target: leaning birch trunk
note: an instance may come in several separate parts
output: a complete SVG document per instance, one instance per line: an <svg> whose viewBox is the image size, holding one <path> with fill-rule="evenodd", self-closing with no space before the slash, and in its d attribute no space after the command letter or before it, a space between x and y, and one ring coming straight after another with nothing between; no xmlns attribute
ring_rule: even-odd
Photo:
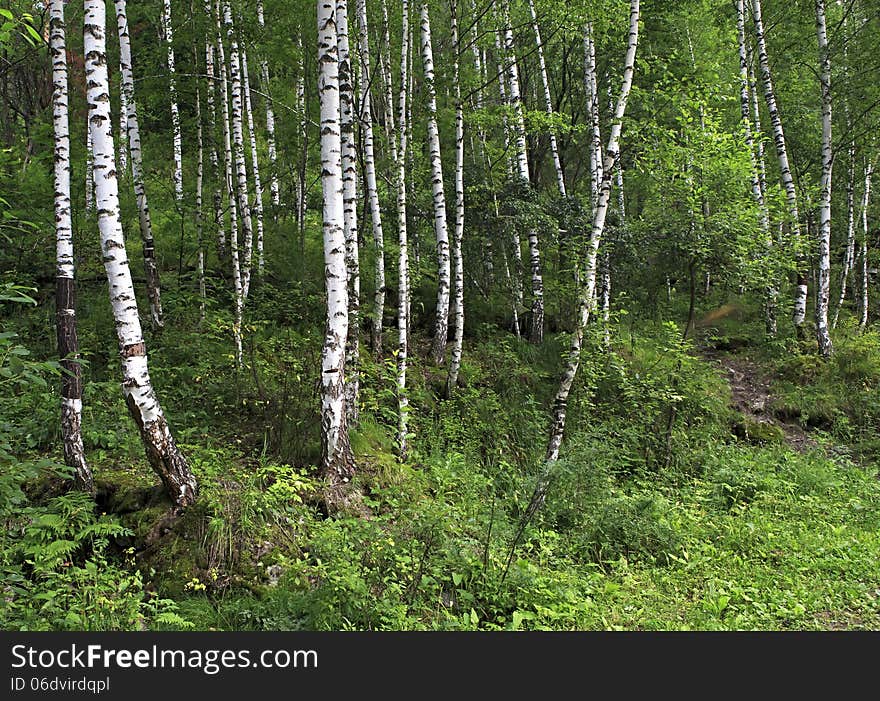
<svg viewBox="0 0 880 701"><path fill-rule="evenodd" d="M235 170L237 202L242 224L243 238L241 269L242 300L247 300L249 291L253 242L253 229L249 202L246 164L244 150L243 121L243 100L239 50L229 1L224 3L224 19L230 44L229 73L231 92L231 115L233 158L233 166Z"/></svg>
<svg viewBox="0 0 880 701"><path fill-rule="evenodd" d="M140 432L150 465L159 476L177 507L187 507L195 501L197 484L185 458L176 445L150 380L146 348L142 333L119 213L119 203L109 99L109 86L107 69L105 8L103 0L85 0L84 37L85 66L89 112L88 122L94 149L94 174L96 198L102 253L110 290L110 299L116 326L123 371L123 390L128 408Z"/></svg>
<svg viewBox="0 0 880 701"><path fill-rule="evenodd" d="M250 94L250 85L246 51L242 48L241 57L241 63L245 112L247 120L255 194L253 211L256 224L257 275L263 277L265 266L263 247L264 243L264 221L263 216L264 212L262 198L262 185L259 167L257 144Z"/></svg>
<svg viewBox="0 0 880 701"><path fill-rule="evenodd" d="M752 125L749 68L749 60L745 29L745 0L736 0L737 14L737 32L740 67L740 110L745 139L751 162L751 170L750 175L752 196L759 213L760 232L769 255L772 247L772 240L770 230L769 211L766 204L761 178L761 169L755 147L755 140ZM767 287L765 293L765 326L768 336L775 337L777 330L775 310L776 292L775 286L771 282Z"/></svg>
<svg viewBox="0 0 880 701"><path fill-rule="evenodd" d="M601 136L599 103L598 84L596 69L596 58L592 23L588 22L585 27L584 34L584 43L585 89L588 102L587 106L590 123L590 151L589 155L591 192L592 196L592 207L594 211L598 201L600 186L603 179L603 160Z"/></svg>
<svg viewBox="0 0 880 701"><path fill-rule="evenodd" d="M229 74L222 37L218 2L215 7L216 45L221 90L220 95L224 143L224 173L228 207L230 214L230 259L233 276L234 308L233 332L236 366L239 370L242 366L242 327L244 301L239 248L238 209L233 174L232 130L229 109ZM219 224L224 227L222 220Z"/></svg>
<svg viewBox="0 0 880 701"><path fill-rule="evenodd" d="M866 328L868 321L869 301L868 252L869 223L868 218L873 170L873 163L869 160L865 169L864 191L862 205L862 230L861 253L861 275L860 318L859 326L862 331Z"/></svg>
<svg viewBox="0 0 880 701"><path fill-rule="evenodd" d="M554 112L544 53L544 47L542 42L534 0L529 0L529 7L538 56L540 72L546 111L548 115L552 117ZM549 135L550 146L557 178L557 186L561 197L566 198L566 186L555 131L551 129Z"/></svg>
<svg viewBox="0 0 880 701"><path fill-rule="evenodd" d="M277 211L280 205L280 188L278 176L276 140L275 135L275 118L270 91L268 61L263 57L260 64L261 75L260 73L261 86L266 106L266 126L269 162L270 166L270 190L272 204L277 216ZM265 24L262 0L257 0L257 18L259 27L264 30ZM300 71L300 82L305 78Z"/></svg>
<svg viewBox="0 0 880 701"><path fill-rule="evenodd" d="M815 310L817 341L820 354L828 359L834 351L829 331L828 312L830 292L830 276L831 205L833 160L832 125L831 65L828 43L826 23L825 0L816 0L816 23L820 64L820 76L822 99L822 171L820 180L818 281Z"/></svg>
<svg viewBox="0 0 880 701"><path fill-rule="evenodd" d="M139 215L139 225L143 246L143 255L152 326L160 330L164 324L161 303L160 283L149 208L145 189L142 153L137 107L134 95L134 83L132 67L131 48L126 9L126 0L115 0L115 5L119 43L122 83L126 96L127 110L127 130L131 157L132 179Z"/></svg>
<svg viewBox="0 0 880 701"><path fill-rule="evenodd" d="M170 0L164 0L162 19L162 25L167 54L167 66L169 74L169 82L168 87L171 106L171 113L173 141L174 172L173 176L175 196L182 217L183 186L182 165L182 141L179 109L177 100L175 58L173 47L173 35L171 15L172 9Z"/></svg>
<svg viewBox="0 0 880 701"><path fill-rule="evenodd" d="M398 247L399 251L398 266L399 279L398 288L398 338L397 363L398 433L397 438L399 459L405 462L408 452L408 418L409 408L406 387L407 356L408 352L409 280L407 213L406 165L407 143L407 107L408 87L407 73L409 49L409 0L401 0L402 23L400 87L399 98L398 129L399 147L395 164L396 169L398 235Z"/></svg>
<svg viewBox="0 0 880 701"><path fill-rule="evenodd" d="M504 41L506 57L509 95L514 114L514 131L518 177L528 185L530 181L526 145L526 132L515 51L513 33L510 22L509 0L504 0L502 7L505 27L504 32ZM533 343L541 343L543 339L544 313L544 292L537 230L531 226L528 231L528 237L532 283L532 315L529 340Z"/></svg>
<svg viewBox="0 0 880 701"><path fill-rule="evenodd" d="M93 491L92 473L86 462L81 432L82 420L82 375L77 334L76 313L76 291L70 191L70 148L68 94L68 74L63 0L52 0L50 7L50 48L53 71L54 187L54 200L56 243L56 323L59 357L64 372L61 378L61 430L65 464L73 470L74 483L79 489Z"/></svg>
<svg viewBox="0 0 880 701"><path fill-rule="evenodd" d="M453 46L453 85L455 108L456 163L455 170L455 217L453 234L454 288L455 335L446 387L446 397L451 396L457 384L461 364L464 330L464 276L462 246L465 210L463 173L464 169L464 121L460 85L460 73L459 66L460 46L457 17L457 0L452 0L451 9L451 27Z"/></svg>
<svg viewBox="0 0 880 701"><path fill-rule="evenodd" d="M382 331L386 289L384 255L384 237L376 176L373 127L371 108L371 80L369 39L366 0L357 0L357 6L359 35L359 63L361 84L360 117L364 158L364 177L369 205L376 259L375 266L375 285L371 329L371 344L374 354L379 357L382 351Z"/></svg>
<svg viewBox="0 0 880 701"><path fill-rule="evenodd" d="M345 386L347 419L350 426L356 426L358 421L359 383L360 281L357 212L357 161L355 127L355 93L350 50L347 0L336 0L336 16L338 61L343 199L343 227L345 242L348 294L348 307L349 323L346 341L346 375Z"/></svg>
<svg viewBox="0 0 880 701"><path fill-rule="evenodd" d="M424 81L427 98L428 122L428 143L431 167L433 209L438 267L438 280L437 303L432 353L435 363L440 364L444 361L448 332L450 293L450 262L448 229L439 134L437 119L437 107L430 22L427 2L422 2L420 7L421 27L421 49L424 71Z"/></svg>
<svg viewBox="0 0 880 701"><path fill-rule="evenodd" d="M323 203L323 235L327 313L326 332L322 352L322 420L322 468L332 487L337 488L350 481L355 471L354 459L349 442L345 398L345 345L348 332L348 298L344 229L344 209L340 123L340 93L335 0L317 0L318 52L322 181Z"/></svg>
<svg viewBox="0 0 880 701"><path fill-rule="evenodd" d="M553 419L546 455L547 463L557 461L564 432L568 399L579 365L583 334L590 315L595 290L597 254L603 231L611 194L611 176L618 158L620 137L627 101L632 85L638 40L640 4L639 0L631 0L629 37L621 90L615 109L607 146L604 156L603 179L593 219L585 273L582 279L579 294L579 307L577 324L571 339L567 364L554 400ZM538 489L542 499L546 484L546 475Z"/></svg>
<svg viewBox="0 0 880 701"><path fill-rule="evenodd" d="M798 211L797 195L789 162L785 136L772 82L769 60L765 38L761 6L761 0L753 0L753 18L755 29L759 63L766 102L774 135L774 141L779 162L782 183L788 204L793 243L796 249L797 271L797 283L793 315L793 322L799 334L806 318L807 284L803 256L800 251L801 245L800 220Z"/></svg>

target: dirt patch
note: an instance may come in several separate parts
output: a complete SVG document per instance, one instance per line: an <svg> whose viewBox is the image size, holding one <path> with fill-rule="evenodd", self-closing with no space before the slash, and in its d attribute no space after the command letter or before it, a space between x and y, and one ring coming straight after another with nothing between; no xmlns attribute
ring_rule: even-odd
<svg viewBox="0 0 880 701"><path fill-rule="evenodd" d="M798 452L805 452L818 448L818 444L798 424L781 420L773 415L771 409L774 398L770 390L771 380L757 364L747 359L708 351L703 354L708 360L720 368L729 382L732 395L732 405L749 421L776 427L782 431L786 443Z"/></svg>

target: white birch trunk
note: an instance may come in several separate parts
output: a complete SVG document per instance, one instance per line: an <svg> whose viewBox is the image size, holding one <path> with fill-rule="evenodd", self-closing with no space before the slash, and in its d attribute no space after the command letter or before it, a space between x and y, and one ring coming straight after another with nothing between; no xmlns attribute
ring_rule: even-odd
<svg viewBox="0 0 880 701"><path fill-rule="evenodd" d="M460 73L459 66L460 46L457 16L457 0L452 0L451 9L451 27L453 46L453 85L455 108L456 163L455 168L455 215L452 252L455 269L454 287L455 334L446 388L446 395L451 396L457 384L461 363L463 345L465 313L464 302L464 265L462 251L465 209L464 190L464 121L460 85Z"/></svg>
<svg viewBox="0 0 880 701"><path fill-rule="evenodd" d="M799 251L801 244L800 222L798 210L797 195L789 162L786 140L773 86L762 18L761 0L753 0L753 19L755 28L759 62L765 98L774 134L774 141L780 168L782 185L787 199L794 246ZM803 270L804 264L802 255L798 251L797 256L798 269L793 316L793 322L797 330L802 327L806 318L807 287L806 276Z"/></svg>
<svg viewBox="0 0 880 701"><path fill-rule="evenodd" d="M102 253L110 290L110 299L115 320L123 371L123 390L128 408L137 425L144 443L147 457L154 471L160 476L174 503L179 507L186 507L194 502L197 490L196 481L183 455L176 445L153 388L149 374L146 349L142 333L119 213L119 203L109 98L109 84L107 71L105 6L103 0L85 0L84 46L89 126L93 144L95 189Z"/></svg>
<svg viewBox="0 0 880 701"><path fill-rule="evenodd" d="M380 358L382 351L382 331L386 289L384 255L384 236L378 192L375 163L373 125L371 107L371 72L368 23L366 0L357 0L357 7L359 35L359 63L362 92L360 104L360 117L364 158L364 176L367 197L369 205L376 259L375 266L375 290L374 294L371 330L371 346L375 355Z"/></svg>
<svg viewBox="0 0 880 701"><path fill-rule="evenodd" d="M175 59L173 47L172 13L171 0L164 0L162 19L162 25L167 54L167 66L169 74L169 81L168 85L171 108L173 142L174 172L173 176L175 195L178 205L182 208L183 192L182 155L182 142L180 116L177 98Z"/></svg>
<svg viewBox="0 0 880 701"><path fill-rule="evenodd" d="M510 21L509 0L503 0L502 7L504 22L504 42L507 65L508 89L514 116L514 132L516 152L517 171L520 179L530 183L526 144L526 132L514 43L514 39ZM544 301L543 282L538 238L536 229L532 226L528 232L528 238L532 284L532 315L529 340L533 343L541 343L543 339L544 313Z"/></svg>
<svg viewBox="0 0 880 701"><path fill-rule="evenodd" d="M128 170L128 148L127 125L127 102L124 88L122 84L121 71L120 66L119 91L120 106L119 115L119 133L118 158L119 174L120 178L125 178Z"/></svg>
<svg viewBox="0 0 880 701"><path fill-rule="evenodd" d="M435 363L441 364L444 360L448 334L451 272L448 229L439 132L437 121L437 106L430 22L427 2L422 2L420 7L421 49L424 71L424 81L427 98L428 124L428 143L431 167L433 210L438 267L438 286L434 336L432 350Z"/></svg>
<svg viewBox="0 0 880 701"><path fill-rule="evenodd" d="M305 96L305 84L306 78L304 64L305 57L301 39L297 34L295 43L299 53L298 70L300 78L297 83L296 98L296 106L299 117L299 125L301 140L300 158L298 166L297 193L297 220L301 246L304 241L304 237L306 210L306 177L308 154L308 125Z"/></svg>
<svg viewBox="0 0 880 701"><path fill-rule="evenodd" d="M407 137L408 57L410 52L409 43L409 0L401 0L402 23L400 87L399 96L398 128L399 148L397 152L396 165L398 238L399 257L398 262L399 283L398 288L398 339L397 362L398 432L397 438L399 459L405 462L408 452L408 419L409 407L406 386L407 356L408 352L409 280L406 171Z"/></svg>
<svg viewBox="0 0 880 701"><path fill-rule="evenodd" d="M242 296L245 301L249 293L253 244L253 230L249 200L246 163L244 151L243 102L243 90L240 66L240 54L229 1L224 3L224 21L230 46L230 53L228 65L231 91L231 114L233 161L235 175L238 210L241 218L243 235L242 258L240 265L241 273Z"/></svg>
<svg viewBox="0 0 880 701"><path fill-rule="evenodd" d="M749 68L749 59L745 28L745 0L736 0L738 49L740 65L740 109L746 144L751 160L751 171L750 175L752 196L759 213L760 233L769 254L772 247L772 240L770 230L769 211L766 205L760 165L755 147L755 139L752 125ZM772 282L767 287L765 293L765 325L768 336L775 337L777 330L775 311L776 290Z"/></svg>
<svg viewBox="0 0 880 701"><path fill-rule="evenodd" d="M85 170L86 174L85 195L85 209L87 214L94 214L94 199L93 156L92 140L91 133L87 130L86 137L86 165Z"/></svg>
<svg viewBox="0 0 880 701"><path fill-rule="evenodd" d="M828 311L830 292L830 276L831 204L833 159L832 122L831 66L827 34L825 4L825 0L816 0L816 23L820 65L820 77L822 97L822 171L820 180L818 281L815 312L817 340L820 354L827 359L833 353L833 346L829 331Z"/></svg>
<svg viewBox="0 0 880 701"><path fill-rule="evenodd" d="M345 386L347 418L349 425L356 426L358 422L359 383L360 281L357 212L357 162L355 126L355 99L354 80L350 50L347 0L336 0L336 17L338 62L343 199L343 227L345 242L348 294L348 307L349 323L346 341L346 375Z"/></svg>
<svg viewBox="0 0 880 701"><path fill-rule="evenodd" d="M197 259L197 276L199 291L199 316L200 324L205 321L206 299L204 240L203 186L204 176L204 150L201 105L200 89L197 83L195 97L196 105L197 145L196 207Z"/></svg>
<svg viewBox="0 0 880 701"><path fill-rule="evenodd" d="M253 177L255 189L255 193L253 210L256 227L257 273L262 277L264 273L265 265L263 246L264 246L264 213L262 197L262 185L259 167L258 153L250 93L250 85L246 51L242 49L241 56L244 104L248 128Z"/></svg>
<svg viewBox="0 0 880 701"><path fill-rule="evenodd" d="M585 89L588 103L587 107L590 123L590 153L589 158L591 177L592 208L595 209L598 200L600 185L603 178L603 160L601 136L598 87L596 67L595 45L593 39L593 24L589 22L585 25L584 40Z"/></svg>
<svg viewBox="0 0 880 701"><path fill-rule="evenodd" d="M214 184L213 197L214 219L214 226L216 234L218 258L222 261L226 258L226 247L225 228L223 221L221 178L217 148L215 140L216 124L215 82L220 80L214 58L214 43L206 36L205 41L205 54L207 82L207 100L209 116L209 158L211 166L211 173ZM205 0L204 7L206 17L210 20L212 13L211 0Z"/></svg>
<svg viewBox="0 0 880 701"><path fill-rule="evenodd" d="M836 328L841 310L846 297L849 273L854 266L855 260L855 146L852 142L848 149L848 172L846 198L847 204L847 241L841 273L839 296L831 325L832 329ZM851 124L848 119L848 130L851 130Z"/></svg>
<svg viewBox="0 0 880 701"><path fill-rule="evenodd" d="M261 80L261 86L264 96L266 111L266 124L269 164L270 164L270 184L271 202L276 211L280 206L280 187L278 177L276 140L275 133L275 119L270 90L268 63L264 57L260 62ZM262 30L265 26L264 12L262 0L257 0L257 21ZM300 85L305 78L300 69Z"/></svg>
<svg viewBox="0 0 880 701"><path fill-rule="evenodd" d="M239 246L238 209L235 186L233 180L232 128L229 111L229 72L222 38L219 6L219 0L214 11L216 30L217 67L220 75L222 121L224 142L224 172L230 221L230 259L233 276L234 308L233 333L236 367L242 368L242 326L244 301ZM225 228L222 220L220 228Z"/></svg>
<svg viewBox="0 0 880 701"><path fill-rule="evenodd" d="M115 5L120 52L120 65L123 89L126 95L127 113L127 132L131 157L132 179L139 215L139 226L143 247L144 264L152 325L157 329L161 329L164 324L162 311L160 286L150 214L144 182L141 141L134 89L130 38L129 34L125 0L115 0Z"/></svg>
<svg viewBox="0 0 880 701"><path fill-rule="evenodd" d="M571 339L567 364L554 400L553 419L545 460L549 463L557 461L564 432L568 399L579 365L584 330L589 319L595 291L597 254L604 228L611 192L611 175L619 156L619 144L624 114L633 79L638 41L640 0L631 0L629 35L621 90L615 109L607 146L604 156L603 179L593 219L585 273L581 282L577 323ZM546 475L538 490L546 491Z"/></svg>
<svg viewBox="0 0 880 701"><path fill-rule="evenodd" d="M344 229L344 205L340 124L340 91L335 0L317 0L318 53L322 181L323 203L323 235L327 313L326 332L322 352L322 420L322 467L332 486L337 487L349 481L354 476L354 461L349 442L345 396L345 345L348 332L348 294Z"/></svg>
<svg viewBox="0 0 880 701"><path fill-rule="evenodd" d="M81 429L82 423L82 375L76 325L76 291L70 190L70 145L65 24L63 0L52 0L50 7L50 49L52 64L54 152L54 200L56 247L56 328L60 363L65 372L61 377L61 432L65 464L72 468L75 486L86 491L93 491L93 477L85 458Z"/></svg>
<svg viewBox="0 0 880 701"><path fill-rule="evenodd" d="M541 36L534 0L528 1L532 22L532 26L535 37L546 112L551 117L554 113L553 105ZM566 198L566 190L564 174L560 158L555 131L551 129L549 137L551 151L557 178L557 186L561 197Z"/></svg>
<svg viewBox="0 0 880 701"><path fill-rule="evenodd" d="M861 284L860 307L860 329L864 330L868 322L869 303L868 250L869 225L868 212L871 190L873 170L873 163L869 160L865 169L864 191L862 205L862 227L861 256Z"/></svg>

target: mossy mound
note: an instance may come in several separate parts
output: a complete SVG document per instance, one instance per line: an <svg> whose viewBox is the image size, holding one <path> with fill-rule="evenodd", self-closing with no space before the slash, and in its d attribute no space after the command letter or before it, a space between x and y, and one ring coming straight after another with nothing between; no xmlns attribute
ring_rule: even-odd
<svg viewBox="0 0 880 701"><path fill-rule="evenodd" d="M732 432L738 437L751 443L761 445L775 443L783 443L785 440L785 434L781 427L769 421L763 421L744 415L740 415L734 419L732 426Z"/></svg>

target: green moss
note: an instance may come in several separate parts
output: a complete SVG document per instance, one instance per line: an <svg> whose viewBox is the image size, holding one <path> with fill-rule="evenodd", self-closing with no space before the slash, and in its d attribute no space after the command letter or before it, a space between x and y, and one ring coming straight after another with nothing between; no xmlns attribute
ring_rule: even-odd
<svg viewBox="0 0 880 701"><path fill-rule="evenodd" d="M734 420L732 428L733 433L737 436L752 443L761 445L771 443L781 443L785 441L785 434L781 427L773 423L765 421L760 421L744 415L741 415Z"/></svg>

